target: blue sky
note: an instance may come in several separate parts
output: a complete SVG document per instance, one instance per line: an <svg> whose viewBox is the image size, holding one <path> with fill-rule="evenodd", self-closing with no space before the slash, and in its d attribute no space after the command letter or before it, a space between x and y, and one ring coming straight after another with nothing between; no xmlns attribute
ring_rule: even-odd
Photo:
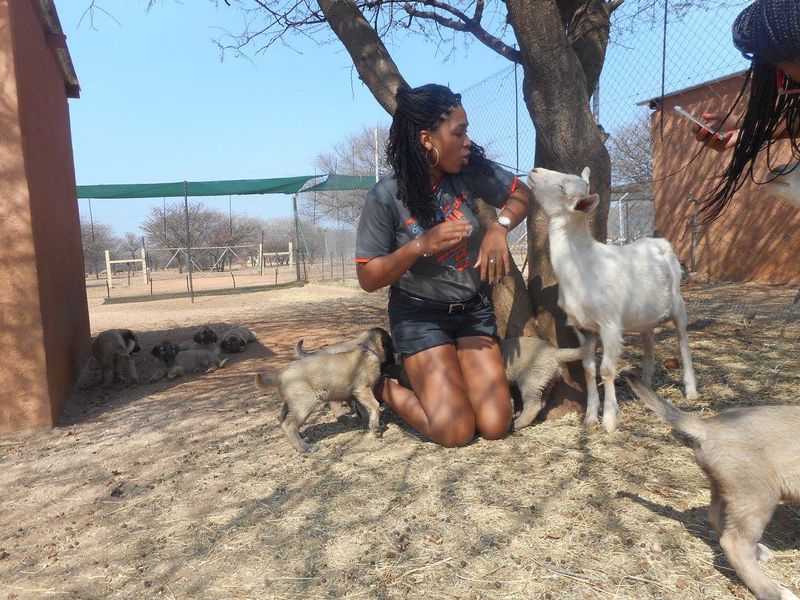
<svg viewBox="0 0 800 600"><path fill-rule="evenodd" d="M218 7L208 0L164 1L147 13L144 0L98 0L117 22L96 12L93 28L87 17L78 24L90 0L55 0L82 89L81 99L69 100L77 182L83 184L262 178L313 174L315 157L342 139L388 117L358 79L348 54L333 36L320 39L321 45L300 36L246 60L229 54L223 62L213 40L226 31L241 31L241 15L221 2ZM601 84L601 120L608 131L622 125L636 113L635 102L658 93L660 87L661 31L640 27L636 34L625 34L610 48ZM667 91L713 78L744 65L730 42L730 24L740 7L693 14L684 25L670 25ZM387 44L402 73L412 85L439 81L461 92L511 64L476 42L458 36L458 48L446 59L418 35ZM483 144L510 149L509 127L513 122L513 81L506 78L465 94L465 105L470 116L473 136ZM95 221L110 222L118 233L136 230L151 201L95 201L92 208ZM234 198L234 211L266 217L289 217L289 197L249 198ZM520 167L526 171L532 161L533 132L523 104L519 115L524 131ZM208 205L227 211L228 197L202 200Z"/></svg>

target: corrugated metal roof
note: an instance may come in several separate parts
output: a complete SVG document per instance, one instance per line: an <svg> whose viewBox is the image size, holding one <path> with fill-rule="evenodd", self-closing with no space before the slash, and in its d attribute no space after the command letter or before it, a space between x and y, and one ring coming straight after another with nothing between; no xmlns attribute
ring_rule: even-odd
<svg viewBox="0 0 800 600"><path fill-rule="evenodd" d="M741 76L747 72L747 70L742 70L723 76L698 84L667 93L665 93L664 98L667 98L705 87L732 78ZM636 106L648 106L652 108L651 104L663 98L659 95L637 103Z"/></svg>

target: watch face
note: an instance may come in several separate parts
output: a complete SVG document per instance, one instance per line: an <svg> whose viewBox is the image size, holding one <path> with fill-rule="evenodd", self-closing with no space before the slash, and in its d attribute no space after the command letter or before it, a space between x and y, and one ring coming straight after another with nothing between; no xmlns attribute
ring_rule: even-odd
<svg viewBox="0 0 800 600"><path fill-rule="evenodd" d="M504 216L498 216L497 218L497 222L501 225L505 227L509 227L511 223L511 221L509 217L502 215Z"/></svg>

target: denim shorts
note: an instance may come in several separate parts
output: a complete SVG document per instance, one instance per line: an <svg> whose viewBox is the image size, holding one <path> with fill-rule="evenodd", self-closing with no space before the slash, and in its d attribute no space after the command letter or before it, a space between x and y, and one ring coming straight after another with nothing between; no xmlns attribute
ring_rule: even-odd
<svg viewBox="0 0 800 600"><path fill-rule="evenodd" d="M389 300L388 313L392 337L396 351L404 357L438 346L448 344L455 344L458 337L483 336L499 339L495 317L489 298L484 296L478 304L462 314L450 314L403 302L393 297Z"/></svg>

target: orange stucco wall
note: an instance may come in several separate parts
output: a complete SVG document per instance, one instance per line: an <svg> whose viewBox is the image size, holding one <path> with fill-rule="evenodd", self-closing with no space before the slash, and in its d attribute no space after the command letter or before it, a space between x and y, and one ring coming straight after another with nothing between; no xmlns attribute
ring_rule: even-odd
<svg viewBox="0 0 800 600"><path fill-rule="evenodd" d="M698 229L695 263L696 271L708 273L713 280L768 282L773 283L800 283L800 212L785 202L769 196L763 187L748 181L737 193L725 213L708 227ZM684 93L665 98L663 140L661 136L660 110L652 115L652 128L654 144L654 188L656 217L655 230L672 242L680 258L688 264L690 255L692 206L689 202L690 195L702 200L711 189L730 160L730 151L721 154L701 147L693 138L690 124L671 109L676 103L698 116L709 110L726 110L732 106L744 80L740 77L734 77ZM789 141L783 141L771 161L774 166L790 159ZM766 155L759 159L755 173L758 181L766 177ZM690 161L699 150L699 155Z"/></svg>
<svg viewBox="0 0 800 600"><path fill-rule="evenodd" d="M68 109L64 78L52 49L46 47L43 26L31 0L0 0L0 239L4 240L0 249L0 348L0 379L3 383L0 393L0 432L55 424L79 368L88 353L90 339Z"/></svg>

